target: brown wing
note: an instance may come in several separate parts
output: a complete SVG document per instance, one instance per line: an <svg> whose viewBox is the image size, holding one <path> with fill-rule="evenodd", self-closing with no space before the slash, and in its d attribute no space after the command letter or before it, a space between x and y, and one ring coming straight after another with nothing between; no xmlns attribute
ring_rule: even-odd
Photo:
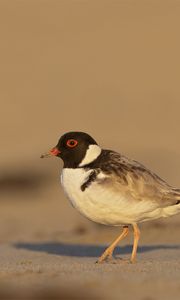
<svg viewBox="0 0 180 300"><path fill-rule="evenodd" d="M174 189L158 176L154 173L138 162L130 159L115 152L107 150L103 150L109 152L107 153L109 157L109 160L105 159L103 163L102 161L101 170L106 174L112 175L106 180L106 184L111 185L113 189L117 189L118 190L129 198L135 199L141 201L141 200L154 201L158 207L164 207L177 204L180 197L180 190Z"/></svg>

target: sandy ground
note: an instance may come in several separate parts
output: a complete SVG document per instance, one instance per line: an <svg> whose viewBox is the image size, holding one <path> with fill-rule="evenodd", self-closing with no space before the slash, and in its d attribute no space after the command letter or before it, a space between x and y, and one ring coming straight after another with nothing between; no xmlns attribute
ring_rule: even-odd
<svg viewBox="0 0 180 300"><path fill-rule="evenodd" d="M99 142L102 147L114 149L142 162L174 186L180 187L180 145L179 132L180 90L179 86L180 70L180 1L172 0L126 0L113 1L101 0L92 1L56 0L0 0L0 34L1 38L0 55L0 128L1 144L0 167L0 298L5 299L123 299L158 300L180 299L180 216L143 224L137 264L129 264L126 259L131 256L132 234L118 247L115 262L99 265L94 264L97 258L105 248L119 233L119 228L108 228L91 223L78 214L70 205L60 188L59 174L63 164L56 159L48 160L39 160L40 155L56 144L57 140L62 133L71 130L79 130L88 132Z"/></svg>

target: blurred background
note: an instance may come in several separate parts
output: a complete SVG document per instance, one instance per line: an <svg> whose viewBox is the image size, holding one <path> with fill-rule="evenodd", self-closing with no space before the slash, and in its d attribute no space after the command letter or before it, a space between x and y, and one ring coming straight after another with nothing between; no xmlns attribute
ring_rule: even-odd
<svg viewBox="0 0 180 300"><path fill-rule="evenodd" d="M59 137L67 131L76 130L84 131L92 135L102 147L113 149L142 162L174 186L180 187L180 143L179 136L180 120L179 116L180 108L180 56L180 1L172 0L112 0L98 0L94 1L84 0L0 0L0 33L1 39L0 54L0 99L1 103L0 116L1 144L0 169L0 236L1 242L33 240L37 241L62 240L76 242L91 243L95 241L107 243L114 238L117 230L102 228L84 219L70 206L61 189L59 179L62 163L59 159L40 160L40 155L55 145ZM180 223L178 216L168 222Z"/></svg>

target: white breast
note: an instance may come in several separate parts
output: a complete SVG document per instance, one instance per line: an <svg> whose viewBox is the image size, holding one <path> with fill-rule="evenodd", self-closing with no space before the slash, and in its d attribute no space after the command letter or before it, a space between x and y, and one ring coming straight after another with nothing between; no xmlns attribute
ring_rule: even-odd
<svg viewBox="0 0 180 300"><path fill-rule="evenodd" d="M62 170L61 178L61 182L65 192L69 199L71 203L78 211L89 219L102 224L107 224L109 217L107 216L108 212L105 208L105 200L108 197L103 197L104 195L103 191L99 184L93 181L83 192L81 189L82 184L87 180L89 176L92 172L92 170L86 170L82 168L72 169L66 168ZM97 178L102 179L107 176L100 173Z"/></svg>
<svg viewBox="0 0 180 300"><path fill-rule="evenodd" d="M81 186L88 178L92 171L93 170L86 170L82 168L73 169L65 168L62 172L61 178L61 182L65 192L69 199L72 204L78 211L89 219L101 224L112 225L116 226L126 224L131 224L135 222L144 221L150 219L154 219L160 217L160 212L150 205L154 205L143 200L138 202L134 200L125 198L126 197L119 192L110 189L100 182L104 178L107 176L102 173L99 174L96 181L92 182L84 191L81 190Z"/></svg>
<svg viewBox="0 0 180 300"><path fill-rule="evenodd" d="M78 209L79 205L83 205L85 196L86 193L82 192L81 187L83 183L87 180L92 171L84 171L84 169L82 168L72 169L68 168L64 168L62 171L61 178L61 183L63 187L66 194L70 200L72 205L76 208Z"/></svg>

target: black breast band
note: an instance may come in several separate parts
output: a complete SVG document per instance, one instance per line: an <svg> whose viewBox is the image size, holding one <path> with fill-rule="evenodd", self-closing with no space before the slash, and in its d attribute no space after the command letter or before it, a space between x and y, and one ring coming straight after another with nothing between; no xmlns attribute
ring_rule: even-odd
<svg viewBox="0 0 180 300"><path fill-rule="evenodd" d="M87 179L81 186L81 190L84 192L86 189L87 188L91 185L92 182L96 180L97 174L97 172L96 171L92 171L88 178Z"/></svg>

